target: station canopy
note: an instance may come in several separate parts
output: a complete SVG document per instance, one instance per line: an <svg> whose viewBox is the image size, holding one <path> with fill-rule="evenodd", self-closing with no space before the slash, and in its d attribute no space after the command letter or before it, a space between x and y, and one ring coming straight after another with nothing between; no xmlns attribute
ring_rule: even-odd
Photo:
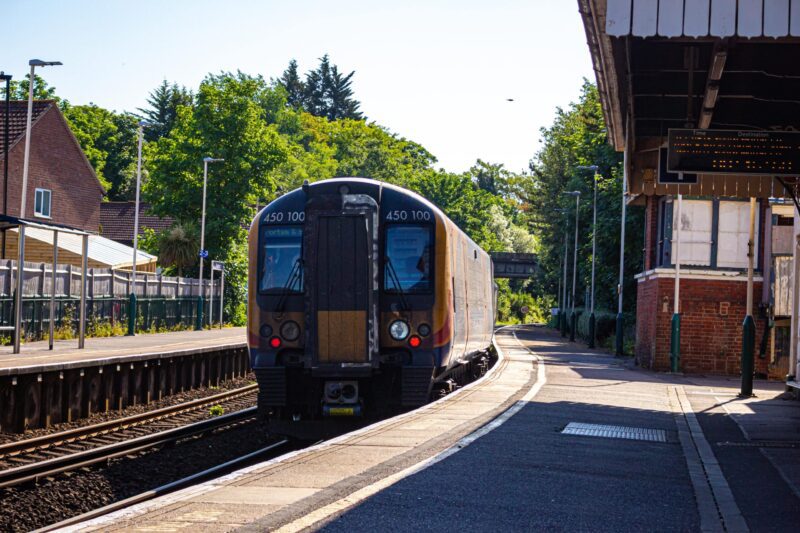
<svg viewBox="0 0 800 533"><path fill-rule="evenodd" d="M793 191L798 183L792 169L781 176L749 174L698 174L694 184L690 175L679 187L666 176L664 166L669 129L731 130L738 132L800 132L800 0L578 0L590 49L610 138L617 150L627 152L627 188L633 201L647 195L675 193L737 197L784 197L788 194L782 182Z"/></svg>

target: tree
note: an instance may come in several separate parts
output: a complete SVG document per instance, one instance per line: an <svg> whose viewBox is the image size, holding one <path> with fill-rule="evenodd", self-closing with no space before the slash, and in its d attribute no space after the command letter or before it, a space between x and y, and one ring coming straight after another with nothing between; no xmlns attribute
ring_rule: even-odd
<svg viewBox="0 0 800 533"><path fill-rule="evenodd" d="M34 95L33 93L34 100L54 100L59 103L61 100L56 94L56 88L48 86L47 82L38 75L35 74ZM11 80L10 85L10 100L28 100L29 84L30 74L26 74L24 78L20 80ZM5 97L5 83L0 86L0 96L4 101Z"/></svg>
<svg viewBox="0 0 800 533"><path fill-rule="evenodd" d="M94 105L71 106L63 111L72 131L93 167L110 200L130 199L137 155L137 122L134 116L127 114L117 114Z"/></svg>
<svg viewBox="0 0 800 533"><path fill-rule="evenodd" d="M148 141L155 141L169 134L174 126L177 115L178 108L182 106L192 106L194 98L192 93L185 88L174 83L171 85L164 79L160 85L152 91L147 101L150 107L145 109L137 108L143 117L149 124L145 131L145 136Z"/></svg>
<svg viewBox="0 0 800 533"><path fill-rule="evenodd" d="M270 93L277 89L268 86L261 77L253 77L240 73L207 76L200 86L194 107L178 106L175 122L170 134L149 145L148 155L151 177L145 185L145 196L151 203L153 213L162 216L170 216L183 221L200 221L203 184L203 157L210 156L224 158L225 162L209 166L206 219L206 248L213 259L226 261L226 299L229 303L228 313L237 321L243 320L247 267L246 229L252 218L252 207L259 200L272 199L277 187L273 173L287 158L286 140L280 136L275 125L267 122L266 102L275 100Z"/></svg>
<svg viewBox="0 0 800 533"><path fill-rule="evenodd" d="M532 176L524 182L516 183L517 193L525 202L538 238L537 253L540 266L538 283L551 295L556 295L563 257L563 240L566 231L571 246L575 229L573 224L575 204L574 197L563 195L565 191L577 190L581 192L580 234L578 266L578 281L586 287L590 282L591 266L593 172L577 169L582 165L595 165L599 166L598 193L596 283L596 299L598 308L616 309L616 291L619 262L619 232L622 185L622 156L609 145L598 92L595 85L585 80L579 100L565 109L557 109L555 121L550 127L542 129L542 146L531 163ZM643 237L643 214L640 209L629 209L626 229L626 272L638 272L641 268L641 244ZM626 310L634 308L636 295L634 278L627 276L624 289ZM583 294L579 287L577 294Z"/></svg>
<svg viewBox="0 0 800 533"><path fill-rule="evenodd" d="M287 97L287 104L296 109L302 109L304 105L305 90L305 86L298 73L298 68L297 61L292 59L287 68L277 82L285 89Z"/></svg>
<svg viewBox="0 0 800 533"><path fill-rule="evenodd" d="M159 262L164 266L175 268L179 277L183 277L183 270L197 264L197 254L200 247L199 230L193 222L182 222L178 221L160 235L157 240Z"/></svg>

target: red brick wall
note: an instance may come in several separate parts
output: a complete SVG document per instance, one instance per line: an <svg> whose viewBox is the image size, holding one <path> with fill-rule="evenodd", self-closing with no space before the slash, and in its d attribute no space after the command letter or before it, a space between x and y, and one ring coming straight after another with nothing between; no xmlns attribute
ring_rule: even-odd
<svg viewBox="0 0 800 533"><path fill-rule="evenodd" d="M103 191L93 172L87 164L79 147L72 137L67 124L57 109L51 108L36 122L32 130L31 154L26 202L26 218L66 225L94 232L98 232L100 207ZM20 212L24 150L24 138L10 149L8 214L18 216ZM35 188L51 189L51 219L34 217ZM2 212L3 193L2 179L0 175L0 212Z"/></svg>
<svg viewBox="0 0 800 533"><path fill-rule="evenodd" d="M707 373L737 375L740 371L742 324L745 316L746 298L746 281L702 280L683 278L681 282L681 319L680 370L689 373ZM670 369L670 338L674 299L674 280L669 277L644 280L638 284L637 299L637 326L636 355L638 363L644 367L662 371ZM768 357L761 359L758 355L765 325L764 319L759 318L758 306L761 292L761 282L755 282L754 287L754 316L756 323L756 372L766 374Z"/></svg>

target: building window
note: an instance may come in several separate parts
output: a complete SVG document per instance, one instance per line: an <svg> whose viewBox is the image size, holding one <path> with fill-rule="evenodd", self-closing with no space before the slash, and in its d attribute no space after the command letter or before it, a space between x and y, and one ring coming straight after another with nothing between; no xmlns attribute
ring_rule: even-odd
<svg viewBox="0 0 800 533"><path fill-rule="evenodd" d="M674 248L675 224L680 223L681 232L680 261L682 265L729 269L743 269L748 267L749 211L749 202L717 199L712 200L684 199L682 203L681 221L674 220L678 202L666 197L660 204L658 249L657 254L658 266L674 266L673 253ZM758 251L759 220L757 218L754 248Z"/></svg>
<svg viewBox="0 0 800 533"><path fill-rule="evenodd" d="M37 188L35 191L35 198L34 215L40 217L51 218L51 190Z"/></svg>

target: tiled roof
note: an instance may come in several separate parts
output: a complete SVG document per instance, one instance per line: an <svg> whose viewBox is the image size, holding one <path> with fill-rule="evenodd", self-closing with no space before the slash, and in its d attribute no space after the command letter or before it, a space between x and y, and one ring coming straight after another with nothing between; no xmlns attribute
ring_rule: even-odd
<svg viewBox="0 0 800 533"><path fill-rule="evenodd" d="M132 243L135 209L135 202L102 202L100 206L100 233L105 237L123 243ZM150 228L157 232L171 227L174 221L171 217L161 218L149 213L150 204L140 201L139 216L139 236L143 234L145 228Z"/></svg>
<svg viewBox="0 0 800 533"><path fill-rule="evenodd" d="M24 136L26 128L28 101L10 101L9 126L9 147L11 147ZM33 102L32 123L35 123L38 118L55 103L51 100L37 100ZM0 154L4 154L6 108L4 100L0 100Z"/></svg>

